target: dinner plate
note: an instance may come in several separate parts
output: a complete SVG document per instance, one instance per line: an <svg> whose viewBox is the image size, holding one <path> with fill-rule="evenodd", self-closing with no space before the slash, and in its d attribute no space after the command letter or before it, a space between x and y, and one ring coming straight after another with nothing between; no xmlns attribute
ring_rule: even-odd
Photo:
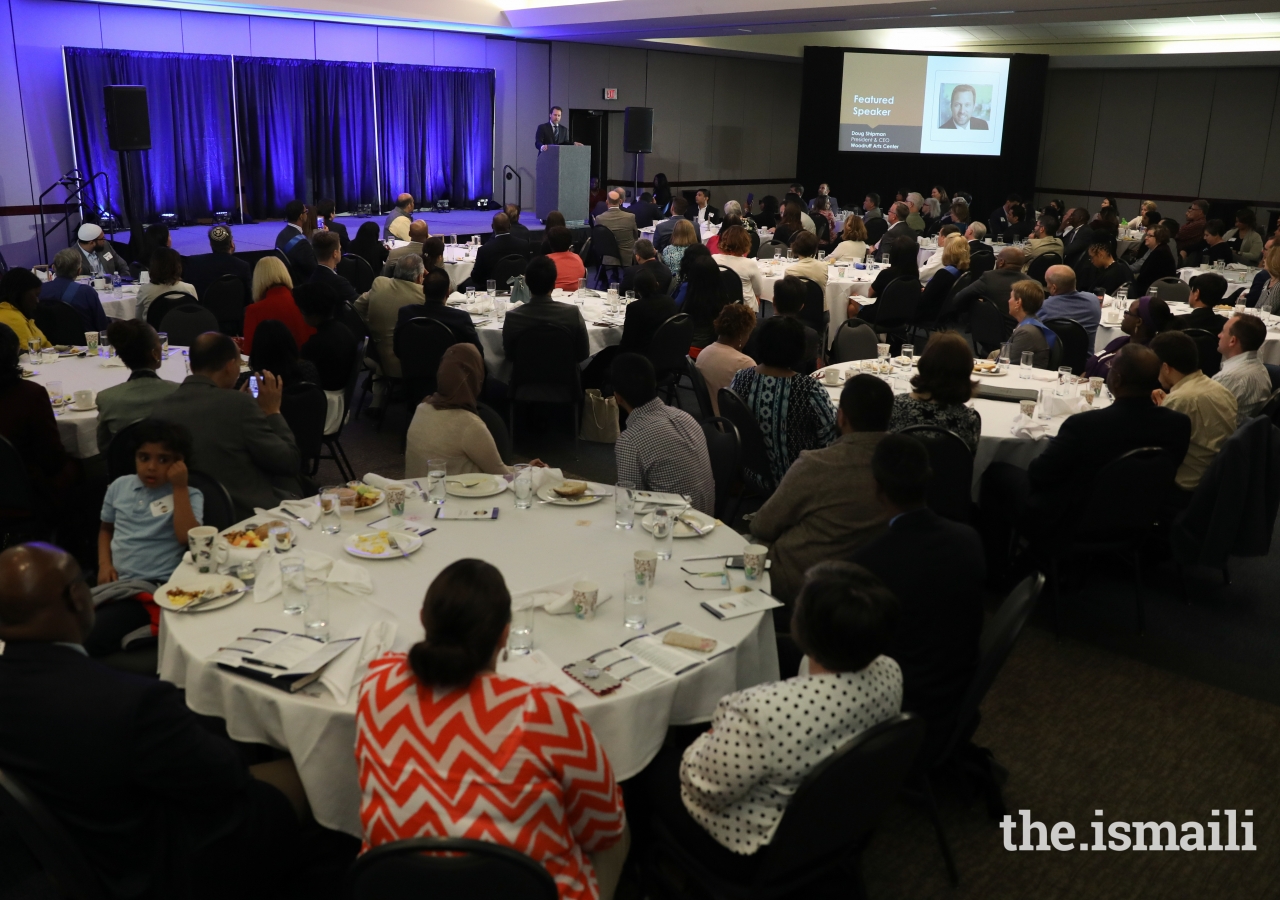
<svg viewBox="0 0 1280 900"><path fill-rule="evenodd" d="M845 383L849 377L848 373L841 371L838 381L834 384L827 383L824 378L824 370L819 370L813 373L814 379L824 386L829 387L837 387Z"/></svg>
<svg viewBox="0 0 1280 900"><path fill-rule="evenodd" d="M714 528L718 522L713 517L695 510L690 509L679 514L697 523L699 528L704 529L703 536ZM676 523L673 536L677 538L692 538L701 536L685 522L678 519ZM650 512L641 521L642 527L652 534L653 527L654 513Z"/></svg>
<svg viewBox="0 0 1280 900"><path fill-rule="evenodd" d="M350 535L344 543L344 550L353 556L369 559L393 559L402 557L402 552L390 543L389 538L385 543L385 549L380 553L371 548L377 545L378 538L385 532L365 532ZM412 553L422 546L422 538L409 532L395 531L394 535L405 553ZM362 539L366 539L365 545L371 549L364 549L357 543Z"/></svg>
<svg viewBox="0 0 1280 900"><path fill-rule="evenodd" d="M973 374L985 377L1003 377L1009 373L996 370L987 371L975 369Z"/></svg>
<svg viewBox="0 0 1280 900"><path fill-rule="evenodd" d="M153 596L155 603L163 609L177 612L187 605L198 601L194 600L178 605L169 600L167 592L171 589L196 590L219 592L227 592L225 596L203 603L192 612L203 612L219 609L235 603L244 595L245 585L239 578L211 573L203 574L190 571L190 567L182 567L176 582L172 579L156 591Z"/></svg>
<svg viewBox="0 0 1280 900"><path fill-rule="evenodd" d="M357 507L356 512L359 513L374 509L384 504L386 500L386 494L385 490L377 488L372 489L378 492L378 496L375 502L366 506Z"/></svg>
<svg viewBox="0 0 1280 900"><path fill-rule="evenodd" d="M498 476L481 473L474 473L461 475L449 476L445 477L446 492L450 495L460 497L484 497L493 496L502 492L507 489L508 483L505 479Z"/></svg>
<svg viewBox="0 0 1280 900"><path fill-rule="evenodd" d="M604 499L604 494L590 494L593 489L589 484L587 489L588 495L571 498L562 497L555 493L554 489L555 485L545 485L536 492L538 498L552 505L575 506L590 505Z"/></svg>

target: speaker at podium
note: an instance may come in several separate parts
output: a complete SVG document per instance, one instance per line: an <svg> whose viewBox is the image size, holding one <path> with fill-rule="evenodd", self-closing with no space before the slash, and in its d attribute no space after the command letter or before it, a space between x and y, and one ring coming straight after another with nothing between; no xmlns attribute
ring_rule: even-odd
<svg viewBox="0 0 1280 900"><path fill-rule="evenodd" d="M551 145L538 156L536 171L537 183L535 199L535 215L543 222L551 211L558 210L564 215L568 228L581 227L587 220L591 171L591 146Z"/></svg>

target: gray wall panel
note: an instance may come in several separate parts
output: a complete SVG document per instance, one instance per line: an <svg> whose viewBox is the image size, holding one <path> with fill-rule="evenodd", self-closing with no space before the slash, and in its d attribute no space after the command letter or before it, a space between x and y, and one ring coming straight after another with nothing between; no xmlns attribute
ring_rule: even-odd
<svg viewBox="0 0 1280 900"><path fill-rule="evenodd" d="M1040 177L1041 184L1051 187L1072 188L1091 184L1093 157L1092 152L1082 152L1082 147L1091 147L1094 141L1102 88L1103 76L1095 71L1085 73L1050 71L1046 89L1045 116L1047 124L1043 137Z"/></svg>
<svg viewBox="0 0 1280 900"><path fill-rule="evenodd" d="M1156 92L1156 77L1154 73L1142 72L1116 79L1105 73L1094 142L1092 181L1086 185L1060 185L1066 187L1086 187L1100 191L1141 192L1143 188L1151 122Z"/></svg>
<svg viewBox="0 0 1280 900"><path fill-rule="evenodd" d="M1214 92L1214 76L1202 71L1168 71L1159 73L1152 121L1143 189L1144 193L1188 196L1199 193L1208 127Z"/></svg>
<svg viewBox="0 0 1280 900"><path fill-rule="evenodd" d="M1217 72L1199 193L1206 196L1247 198L1258 196L1271 128L1270 117L1259 111L1273 109L1280 71L1273 69L1252 70L1228 69Z"/></svg>

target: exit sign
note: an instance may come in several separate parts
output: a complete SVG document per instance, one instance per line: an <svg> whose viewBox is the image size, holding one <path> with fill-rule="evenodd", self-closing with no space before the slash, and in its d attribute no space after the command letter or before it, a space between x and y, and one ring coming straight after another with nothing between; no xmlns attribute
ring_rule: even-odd
<svg viewBox="0 0 1280 900"><path fill-rule="evenodd" d="M618 90L615 88L605 88L603 91L603 99L608 100L618 100Z"/></svg>

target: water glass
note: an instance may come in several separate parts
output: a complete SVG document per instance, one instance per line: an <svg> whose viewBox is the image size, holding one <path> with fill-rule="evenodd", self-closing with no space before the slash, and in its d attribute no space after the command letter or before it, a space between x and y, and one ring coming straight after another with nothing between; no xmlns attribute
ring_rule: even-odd
<svg viewBox="0 0 1280 900"><path fill-rule="evenodd" d="M515 509L528 509L532 507L533 487L532 469L529 465L520 464L513 466L514 478L512 484L512 489L515 496Z"/></svg>
<svg viewBox="0 0 1280 900"><path fill-rule="evenodd" d="M162 351L162 359L167 360L169 356L169 341L168 334L163 332L159 332L158 337L161 343Z"/></svg>
<svg viewBox="0 0 1280 900"><path fill-rule="evenodd" d="M641 630L647 625L647 595L652 583L648 573L637 573L634 566L623 572L623 623L626 628Z"/></svg>
<svg viewBox="0 0 1280 900"><path fill-rule="evenodd" d="M496 298L497 293L497 282L493 279L488 279L486 282L486 292L490 299Z"/></svg>
<svg viewBox="0 0 1280 900"><path fill-rule="evenodd" d="M1049 395L1047 388L1038 390L1037 419L1048 421L1051 417L1048 404Z"/></svg>
<svg viewBox="0 0 1280 900"><path fill-rule="evenodd" d="M443 505L447 494L445 481L447 461L443 459L428 459L428 499L436 505Z"/></svg>
<svg viewBox="0 0 1280 900"><path fill-rule="evenodd" d="M1072 385L1074 384L1074 377L1069 366L1058 367L1058 383L1055 389L1055 395L1061 397L1065 397L1070 394Z"/></svg>
<svg viewBox="0 0 1280 900"><path fill-rule="evenodd" d="M65 401L63 390L63 386L61 381L47 381L46 386L53 407L56 413L61 410L64 405Z"/></svg>
<svg viewBox="0 0 1280 900"><path fill-rule="evenodd" d="M528 606L523 609L512 609L511 622L507 648L509 653L517 655L527 655L533 650L534 610L533 606Z"/></svg>
<svg viewBox="0 0 1280 900"><path fill-rule="evenodd" d="M904 360L904 365L910 367L914 356L914 345L908 344L903 344L901 348L901 355Z"/></svg>
<svg viewBox="0 0 1280 900"><path fill-rule="evenodd" d="M997 370L1003 373L1008 372L1011 366L1011 353L1012 351L1011 344L1006 342L1002 344L997 363Z"/></svg>
<svg viewBox="0 0 1280 900"><path fill-rule="evenodd" d="M1021 355L1019 377L1020 379L1027 380L1031 379L1034 366L1034 351L1023 351Z"/></svg>
<svg viewBox="0 0 1280 900"><path fill-rule="evenodd" d="M796 258L794 252L789 248L786 252L786 259L788 263L794 262L795 258Z"/></svg>
<svg viewBox="0 0 1280 900"><path fill-rule="evenodd" d="M41 340L37 338L30 338L27 342L27 347L29 356L29 360L33 365L40 362L40 356Z"/></svg>
<svg viewBox="0 0 1280 900"><path fill-rule="evenodd" d="M579 278L577 284L577 297L580 301L586 296L587 284L586 278Z"/></svg>
<svg viewBox="0 0 1280 900"><path fill-rule="evenodd" d="M306 580L304 599L305 606L303 622L306 636L326 642L329 640L330 610L330 600L327 582L318 580Z"/></svg>
<svg viewBox="0 0 1280 900"><path fill-rule="evenodd" d="M305 566L302 558L297 556L288 556L280 560L280 568L282 583L282 607L285 615L299 615L304 611L306 603L306 583Z"/></svg>
<svg viewBox="0 0 1280 900"><path fill-rule="evenodd" d="M340 487L335 492L338 496L338 502L339 506L338 513L341 520L346 520L350 523L354 523L354 520L357 509L357 500L358 496L356 490L346 487Z"/></svg>
<svg viewBox="0 0 1280 900"><path fill-rule="evenodd" d="M671 559L673 551L674 518L668 510L660 507L653 512L653 519L652 532L654 539L654 549L660 559L665 560Z"/></svg>
<svg viewBox="0 0 1280 900"><path fill-rule="evenodd" d="M610 282L608 290L613 297L616 298L621 295L621 286L620 282Z"/></svg>
<svg viewBox="0 0 1280 900"><path fill-rule="evenodd" d="M293 538L292 529L286 525L280 525L269 529L269 543L275 553L289 553L293 548Z"/></svg>
<svg viewBox="0 0 1280 900"><path fill-rule="evenodd" d="M818 250L816 259L819 261L825 261L827 256L826 251L822 250Z"/></svg>
<svg viewBox="0 0 1280 900"><path fill-rule="evenodd" d="M634 524L635 506L634 485L621 482L615 485L615 528L628 530L632 529Z"/></svg>
<svg viewBox="0 0 1280 900"><path fill-rule="evenodd" d="M109 355L109 350L110 346L107 331L99 331L96 344L98 349L98 354L101 356L105 356Z"/></svg>
<svg viewBox="0 0 1280 900"><path fill-rule="evenodd" d="M781 257L782 253L782 248L775 246L773 249L773 258L775 263L779 261Z"/></svg>
<svg viewBox="0 0 1280 900"><path fill-rule="evenodd" d="M340 497L338 492L341 488L337 486L322 487L320 494L321 518L321 533L326 534L336 534L341 532L341 510Z"/></svg>
<svg viewBox="0 0 1280 900"><path fill-rule="evenodd" d="M256 564L252 559L239 565L235 570L236 577L244 584L246 591L252 591L256 582Z"/></svg>
<svg viewBox="0 0 1280 900"><path fill-rule="evenodd" d="M465 297L467 305L474 305L476 298L476 289L470 286L466 291Z"/></svg>

